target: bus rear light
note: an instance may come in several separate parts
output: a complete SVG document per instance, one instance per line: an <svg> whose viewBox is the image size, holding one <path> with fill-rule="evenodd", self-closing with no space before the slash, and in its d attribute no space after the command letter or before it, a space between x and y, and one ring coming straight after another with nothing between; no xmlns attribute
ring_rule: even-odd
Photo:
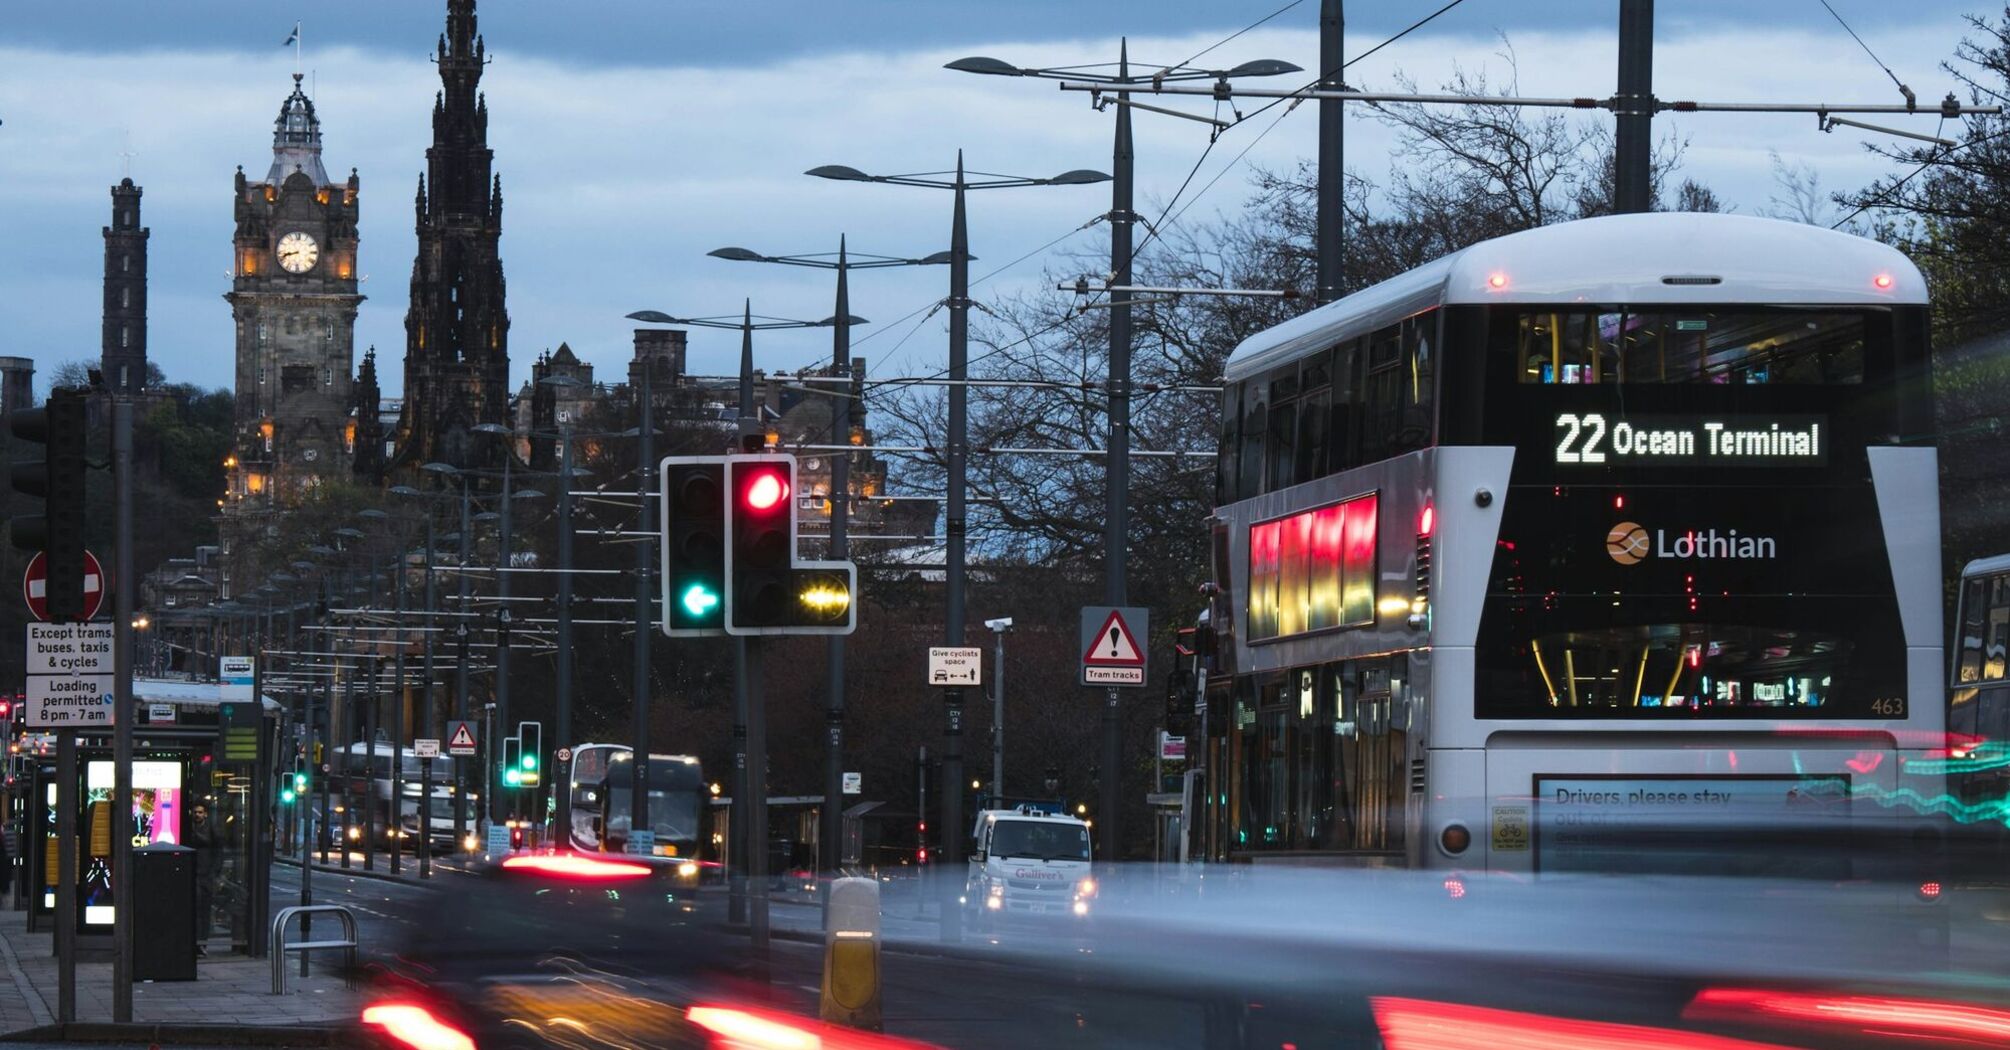
<svg viewBox="0 0 2010 1050"><path fill-rule="evenodd" d="M1917 889L1917 893L1921 900L1930 902L1936 901L1941 897L1943 890L1942 884L1937 881L1930 880L1921 883Z"/></svg>
<svg viewBox="0 0 2010 1050"><path fill-rule="evenodd" d="M475 1050L475 1043L470 1036L437 1017L424 1007L413 1003L388 1002L369 1005L362 1011L361 1022L382 1029L383 1034L400 1046L418 1050Z"/></svg>
<svg viewBox="0 0 2010 1050"><path fill-rule="evenodd" d="M1894 280L1890 274L1879 274L1873 278L1873 285L1880 290L1890 290L1893 286Z"/></svg>
<svg viewBox="0 0 2010 1050"><path fill-rule="evenodd" d="M1464 853L1471 843L1471 832L1462 824L1453 823L1446 826L1440 833L1440 848L1448 855L1455 856Z"/></svg>
<svg viewBox="0 0 2010 1050"><path fill-rule="evenodd" d="M1490 289L1495 290L1500 290L1505 288L1508 283L1508 278L1506 274L1502 272L1497 271L1490 274L1487 279L1487 284Z"/></svg>
<svg viewBox="0 0 2010 1050"><path fill-rule="evenodd" d="M1444 889L1450 899L1455 900L1462 900L1467 894L1467 888L1464 879L1455 875L1444 879L1443 884Z"/></svg>
<svg viewBox="0 0 2010 1050"><path fill-rule="evenodd" d="M573 879L592 880L627 878L649 875L652 870L648 865L626 861L604 860L572 853L513 855L502 861L502 868L537 875L547 875Z"/></svg>
<svg viewBox="0 0 2010 1050"><path fill-rule="evenodd" d="M1419 515L1417 533L1421 537L1429 537L1434 533L1435 518L1434 504L1426 503Z"/></svg>

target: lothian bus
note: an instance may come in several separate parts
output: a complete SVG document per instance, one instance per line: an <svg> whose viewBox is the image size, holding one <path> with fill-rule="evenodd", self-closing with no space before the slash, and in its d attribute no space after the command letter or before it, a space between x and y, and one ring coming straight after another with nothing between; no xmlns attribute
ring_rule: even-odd
<svg viewBox="0 0 2010 1050"><path fill-rule="evenodd" d="M1966 819L2005 822L2010 810L2010 555L1999 555L1969 562L1963 570L1958 591L1948 724L1952 740L1961 741L1949 762L1950 792L1958 803L1955 814Z"/></svg>
<svg viewBox="0 0 2010 1050"><path fill-rule="evenodd" d="M1485 240L1246 339L1227 360L1212 533L1214 663L1204 688L1207 781L1193 822L1208 859L1548 872L1602 869L1601 827L1716 818L1749 822L1878 810L1941 797L1947 756L1936 464L1929 399L1927 290L1918 269L1891 247L1806 225L1736 215L1659 213L1586 219Z"/></svg>

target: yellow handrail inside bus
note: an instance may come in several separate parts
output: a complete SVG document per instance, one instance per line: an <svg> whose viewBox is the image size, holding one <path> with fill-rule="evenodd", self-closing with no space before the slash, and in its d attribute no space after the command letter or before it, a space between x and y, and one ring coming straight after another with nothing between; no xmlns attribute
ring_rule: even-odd
<svg viewBox="0 0 2010 1050"><path fill-rule="evenodd" d="M1681 674L1687 650L1686 646L1679 649L1676 654L1675 665L1663 694L1663 703L1666 707L1674 697L1674 691Z"/></svg>
<svg viewBox="0 0 2010 1050"><path fill-rule="evenodd" d="M1532 641L1532 650L1540 674L1544 682L1552 706L1556 706L1557 694L1550 675L1542 658L1539 641Z"/></svg>
<svg viewBox="0 0 2010 1050"><path fill-rule="evenodd" d="M1649 646L1643 645L1636 676L1636 681L1632 703L1632 707L1639 707L1649 651Z"/></svg>
<svg viewBox="0 0 2010 1050"><path fill-rule="evenodd" d="M1572 708L1579 706L1579 702L1574 667L1574 651L1566 647L1565 654L1565 666L1569 703Z"/></svg>

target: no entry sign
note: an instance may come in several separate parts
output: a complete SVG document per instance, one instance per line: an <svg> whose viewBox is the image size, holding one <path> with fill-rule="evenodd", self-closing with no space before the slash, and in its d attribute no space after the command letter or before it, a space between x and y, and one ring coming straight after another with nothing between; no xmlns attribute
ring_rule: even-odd
<svg viewBox="0 0 2010 1050"><path fill-rule="evenodd" d="M45 553L37 552L24 570L23 593L28 609L37 620L47 622L47 559ZM99 562L95 555L87 551L85 555L84 605L84 620L94 620L101 608L105 592L103 573Z"/></svg>

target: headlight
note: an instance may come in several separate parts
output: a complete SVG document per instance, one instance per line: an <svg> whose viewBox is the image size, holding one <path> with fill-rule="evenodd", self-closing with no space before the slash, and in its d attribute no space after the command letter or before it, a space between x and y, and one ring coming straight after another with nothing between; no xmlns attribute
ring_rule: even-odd
<svg viewBox="0 0 2010 1050"><path fill-rule="evenodd" d="M361 835L361 828L354 826L350 826L347 831L347 837L352 840L360 839Z"/></svg>
<svg viewBox="0 0 2010 1050"><path fill-rule="evenodd" d="M1098 889L1096 880L1092 877L1085 877L1078 881L1075 891L1078 897L1089 898L1096 896Z"/></svg>
<svg viewBox="0 0 2010 1050"><path fill-rule="evenodd" d="M477 851L481 843L475 834L469 834L464 837L462 845L464 850L471 853Z"/></svg>
<svg viewBox="0 0 2010 1050"><path fill-rule="evenodd" d="M698 863L686 861L678 865L676 870L679 877L686 878L692 878L697 876L699 871L699 867Z"/></svg>
<svg viewBox="0 0 2010 1050"><path fill-rule="evenodd" d="M987 900L987 907L991 910L1002 910L1003 904L1001 895L994 893Z"/></svg>
<svg viewBox="0 0 2010 1050"><path fill-rule="evenodd" d="M1088 901L1078 899L1073 904L1072 909L1075 916L1086 916L1089 909Z"/></svg>

